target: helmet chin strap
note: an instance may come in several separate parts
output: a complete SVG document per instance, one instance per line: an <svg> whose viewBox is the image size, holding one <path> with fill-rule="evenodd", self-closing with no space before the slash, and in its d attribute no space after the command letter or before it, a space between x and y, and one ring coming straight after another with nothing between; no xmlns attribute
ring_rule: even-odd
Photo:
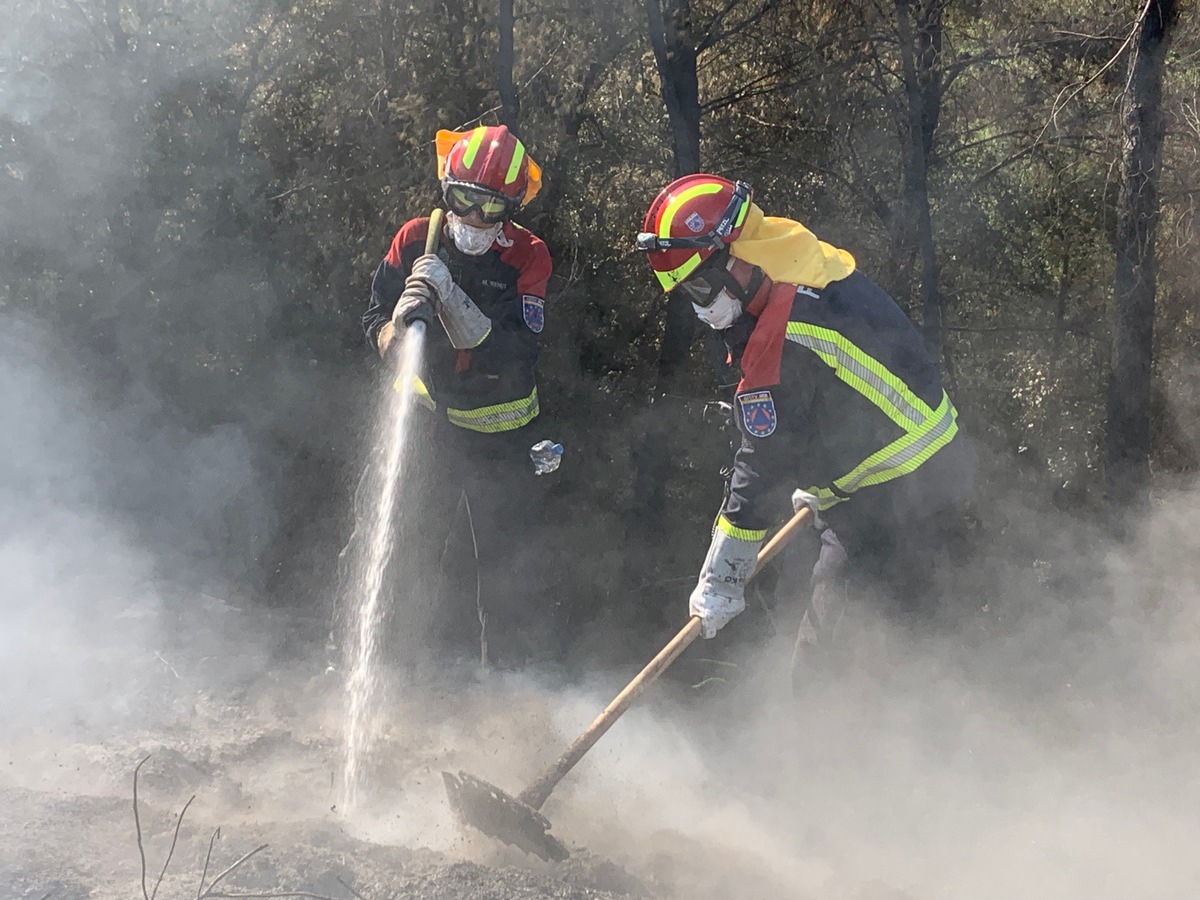
<svg viewBox="0 0 1200 900"><path fill-rule="evenodd" d="M753 266L747 283L744 288L737 280L733 279L735 286L731 288L731 292L741 300L744 308L748 307L758 292L765 279L765 274L759 267Z"/></svg>
<svg viewBox="0 0 1200 900"><path fill-rule="evenodd" d="M757 316L745 310L742 315L727 328L713 333L722 343L727 351L729 364L735 366L739 365L750 336L757 323Z"/></svg>

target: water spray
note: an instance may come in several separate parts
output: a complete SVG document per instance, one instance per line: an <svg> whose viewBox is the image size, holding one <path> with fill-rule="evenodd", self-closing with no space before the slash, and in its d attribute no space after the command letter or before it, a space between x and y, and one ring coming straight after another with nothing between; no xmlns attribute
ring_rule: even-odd
<svg viewBox="0 0 1200 900"><path fill-rule="evenodd" d="M343 602L349 611L347 634L347 711L341 809L347 813L356 805L365 767L379 733L378 702L380 691L379 654L389 595L387 573L395 543L394 510L404 485L404 462L411 429L409 423L416 396L413 383L420 371L426 328L424 321L410 323L396 339L401 342L391 391L386 391L372 436L373 449L362 487L369 504L366 514L361 516L351 540L351 567ZM436 253L444 212L438 208L431 215L425 253Z"/></svg>

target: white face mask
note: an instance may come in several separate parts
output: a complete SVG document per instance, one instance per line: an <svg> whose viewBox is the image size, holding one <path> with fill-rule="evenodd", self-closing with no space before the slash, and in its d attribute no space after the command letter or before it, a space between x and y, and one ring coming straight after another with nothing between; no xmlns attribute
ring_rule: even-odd
<svg viewBox="0 0 1200 900"><path fill-rule="evenodd" d="M487 252L501 232L503 226L502 222L482 227L476 227L465 222L452 212L447 212L448 231L455 245L459 250L468 255L475 256L481 255Z"/></svg>
<svg viewBox="0 0 1200 900"><path fill-rule="evenodd" d="M698 318L714 330L719 331L729 328L740 316L743 311L741 302L726 289L722 289L713 302L708 307L702 307L692 304Z"/></svg>

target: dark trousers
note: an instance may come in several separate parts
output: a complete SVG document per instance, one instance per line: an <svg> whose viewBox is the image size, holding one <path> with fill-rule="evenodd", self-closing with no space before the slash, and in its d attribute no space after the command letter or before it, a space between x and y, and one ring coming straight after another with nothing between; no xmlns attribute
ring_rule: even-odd
<svg viewBox="0 0 1200 900"><path fill-rule="evenodd" d="M516 667L529 660L555 656L558 650L557 603L547 583L547 564L543 544L545 496L556 474L535 476L528 448L541 437L537 420L515 431L487 435L459 428L420 412L423 421L414 443L414 502L403 513L400 541L407 564L416 575L418 602L426 602L425 626L434 652L459 658L473 658L502 667Z"/></svg>
<svg viewBox="0 0 1200 900"><path fill-rule="evenodd" d="M969 538L964 524L971 499L977 463L974 450L961 434L914 472L897 480L861 490L823 515L841 548L824 541L812 577L815 592L834 580L842 581L847 590L871 592L879 598L884 612L902 616L933 613L940 597L940 573L951 563L965 555Z"/></svg>

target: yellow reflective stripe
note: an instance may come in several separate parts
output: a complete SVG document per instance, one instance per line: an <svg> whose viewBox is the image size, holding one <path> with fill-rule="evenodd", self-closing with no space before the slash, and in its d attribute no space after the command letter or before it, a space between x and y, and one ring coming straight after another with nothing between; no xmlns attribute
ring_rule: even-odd
<svg viewBox="0 0 1200 900"><path fill-rule="evenodd" d="M806 491L818 497L818 507L819 511L824 511L841 502L847 498L838 497L831 489L812 486L806 489Z"/></svg>
<svg viewBox="0 0 1200 900"><path fill-rule="evenodd" d="M738 540L750 542L760 542L764 540L767 533L766 529L758 530L741 528L732 524L722 513L717 520L717 528L727 535Z"/></svg>
<svg viewBox="0 0 1200 900"><path fill-rule="evenodd" d="M463 159L463 163L465 167L470 168L473 164L476 156L482 144L485 131L485 127L478 127L472 131Z"/></svg>
<svg viewBox="0 0 1200 900"><path fill-rule="evenodd" d="M659 222L658 237L667 238L672 236L672 227L674 220L682 205L700 196L717 193L722 189L722 185L715 183L706 183L691 187L672 197L664 209ZM702 262L698 251L682 264L669 272L655 271L665 291L669 292L689 275ZM743 208L748 208L749 204L745 204Z"/></svg>
<svg viewBox="0 0 1200 900"><path fill-rule="evenodd" d="M742 225L749 211L752 202L748 199L742 204L732 228L736 229Z"/></svg>
<svg viewBox="0 0 1200 900"><path fill-rule="evenodd" d="M528 397L518 400L470 410L447 408L447 417L451 424L470 430L483 433L495 433L514 430L533 420L540 412L536 386Z"/></svg>
<svg viewBox="0 0 1200 900"><path fill-rule="evenodd" d="M831 488L810 487L806 490L818 496L818 509L824 511L841 502L849 495L863 488L884 483L915 471L934 454L952 440L958 432L957 411L943 390L943 400L930 420L870 456L846 475L834 480L837 493Z"/></svg>
<svg viewBox="0 0 1200 900"><path fill-rule="evenodd" d="M672 197L664 209L660 219L658 236L664 238L672 237L671 228L675 216L682 205L700 196L719 192L723 187L718 183L706 183L691 187Z"/></svg>
<svg viewBox="0 0 1200 900"><path fill-rule="evenodd" d="M521 163L525 155L525 150L521 142L517 140L512 160L509 168L506 174L505 183L510 184L514 182L518 175Z"/></svg>
<svg viewBox="0 0 1200 900"><path fill-rule="evenodd" d="M437 406L424 382L418 376L413 375L411 379L410 388L416 395L416 401L431 410L436 411ZM398 393L403 390L402 380L402 376L398 376L393 383L392 388Z"/></svg>
<svg viewBox="0 0 1200 900"><path fill-rule="evenodd" d="M928 422L901 437L866 459L847 475L835 480L834 485L844 493L852 493L864 487L883 483L914 471L957 434L957 411L943 391L943 400L938 409Z"/></svg>
<svg viewBox="0 0 1200 900"><path fill-rule="evenodd" d="M788 322L786 338L810 349L819 356L833 369L836 376L869 400L905 431L922 424L934 415L934 411L911 391L909 387L879 362L868 355L837 331L802 322Z"/></svg>
<svg viewBox="0 0 1200 900"><path fill-rule="evenodd" d="M669 292L691 274L700 264L702 260L698 251L682 264L674 269L667 272L654 270L665 292Z"/></svg>
<svg viewBox="0 0 1200 900"><path fill-rule="evenodd" d="M891 419L904 433L897 439L858 464L853 470L832 482L836 492L829 488L809 488L819 497L818 508L824 510L836 505L859 489L889 481L914 471L957 435L957 412L944 390L936 411L915 395L910 388L883 365L837 331L803 322L788 322L786 338L811 350L833 369L835 376L862 395Z"/></svg>

